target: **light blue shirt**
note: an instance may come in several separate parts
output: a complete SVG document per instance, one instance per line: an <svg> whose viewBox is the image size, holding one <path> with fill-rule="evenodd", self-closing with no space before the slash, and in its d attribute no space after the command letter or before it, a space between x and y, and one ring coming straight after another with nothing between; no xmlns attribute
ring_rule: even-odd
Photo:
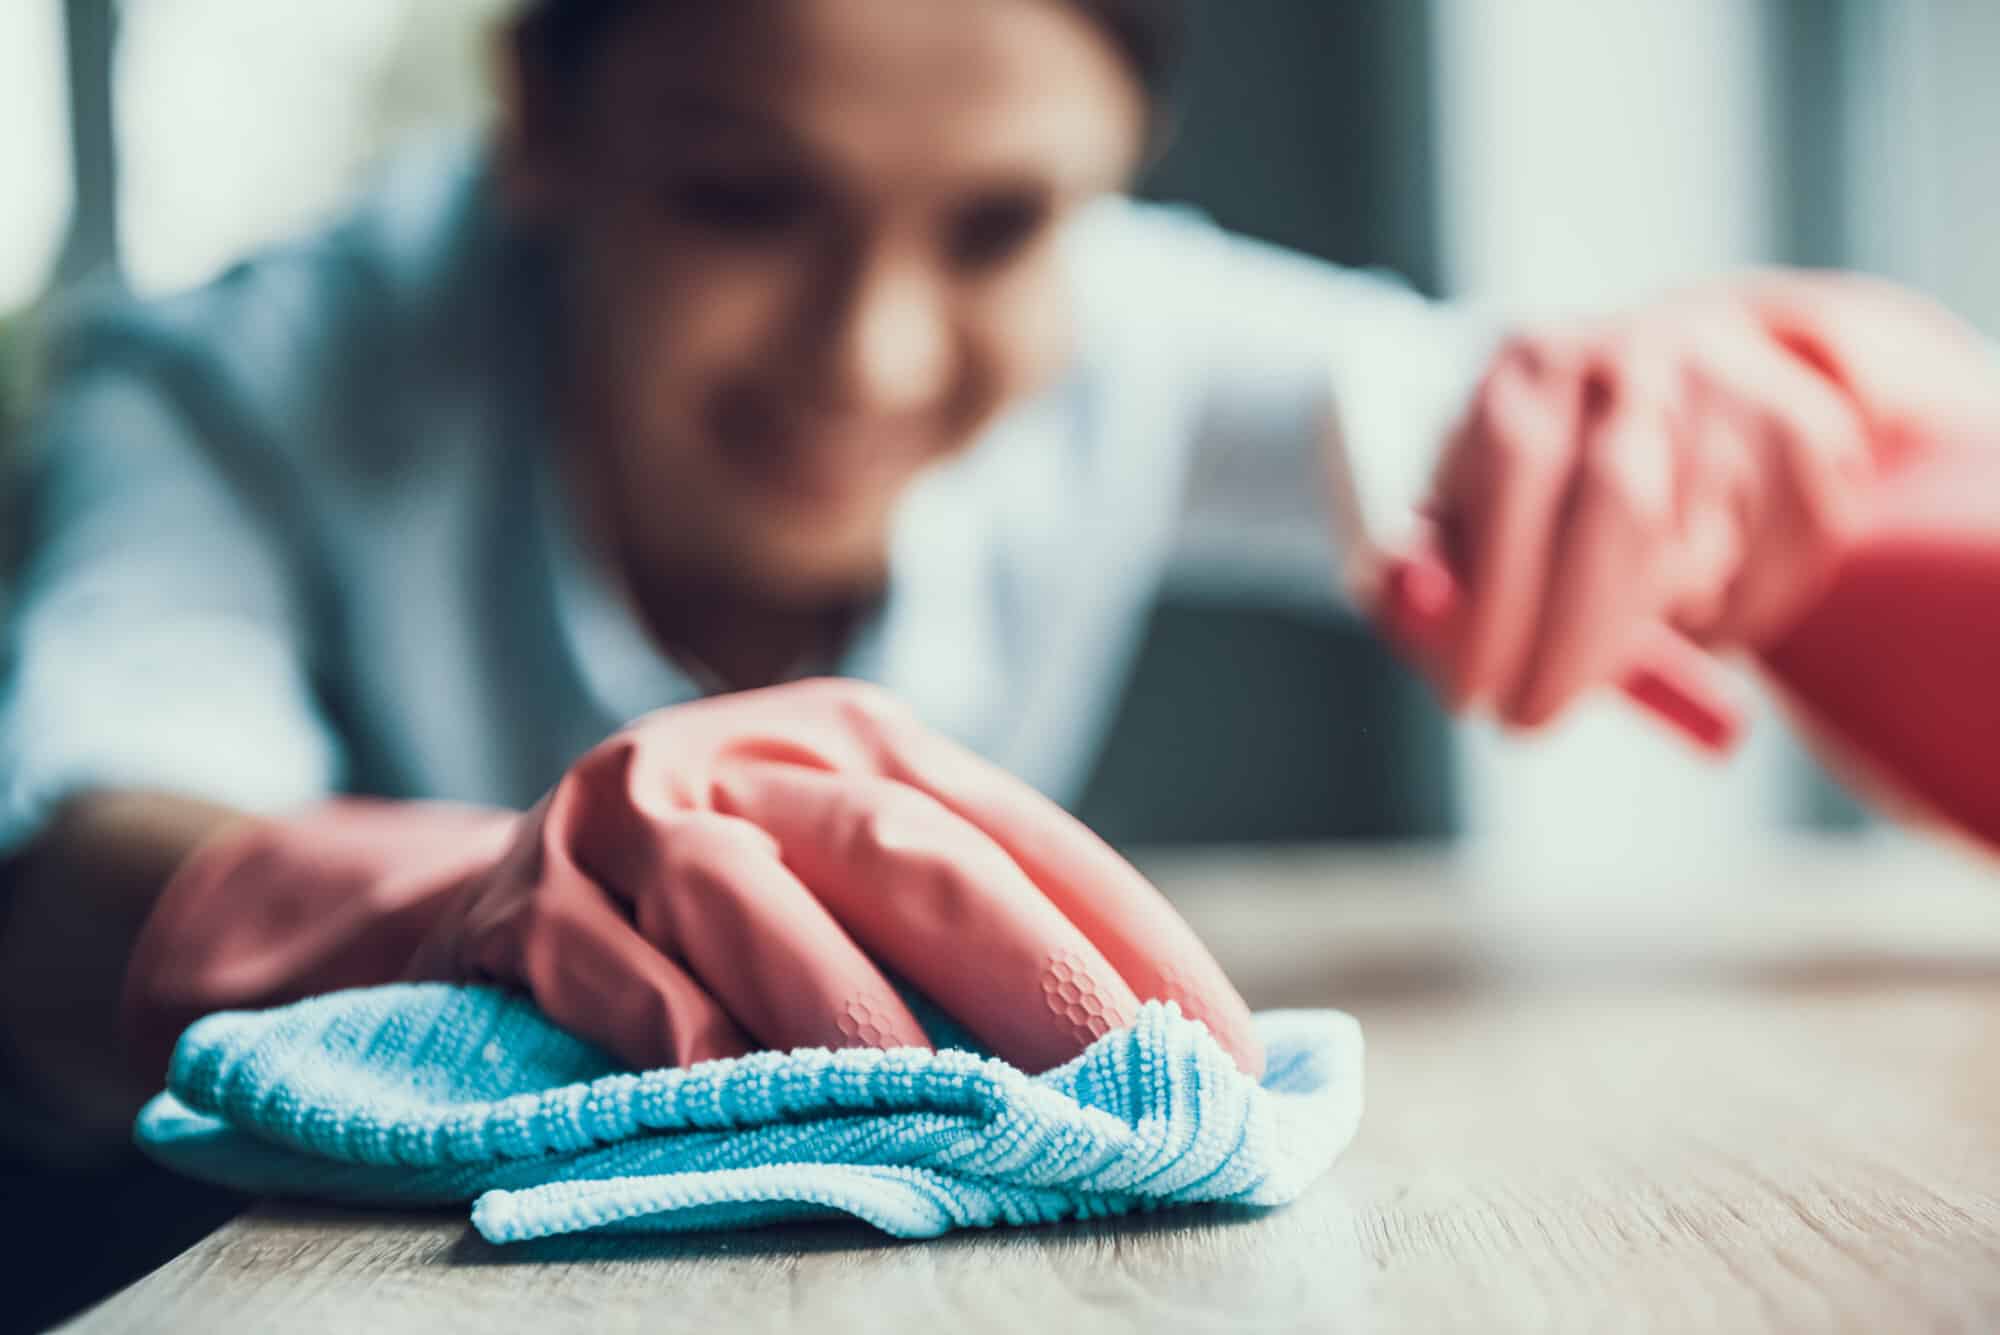
<svg viewBox="0 0 2000 1335"><path fill-rule="evenodd" d="M585 749L631 717L698 696L701 687L656 648L569 522L536 395L545 375L531 274L491 200L481 157L462 148L410 158L342 222L183 296L96 309L60 340L48 395L33 430L32 544L11 614L0 716L0 853L29 839L61 800L85 789L156 788L271 812L341 791L527 806ZM920 478L897 511L886 599L844 652L838 671L883 683L939 728L1062 798L1086 776L1176 538L1191 464L1297 467L1300 493L1316 492L1307 443L1332 380L1357 450L1430 452L1489 342L1484 323L1366 277L1227 235L1193 215L1112 199L1085 212L1064 239L1079 312L1078 356L1055 386L1001 418L965 456Z"/></svg>

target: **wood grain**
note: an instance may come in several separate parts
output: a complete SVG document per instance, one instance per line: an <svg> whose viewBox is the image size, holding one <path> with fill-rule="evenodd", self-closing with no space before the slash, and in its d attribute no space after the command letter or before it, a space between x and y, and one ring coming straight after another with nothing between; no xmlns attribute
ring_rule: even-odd
<svg viewBox="0 0 2000 1335"><path fill-rule="evenodd" d="M1225 855L1154 864L1257 1004L1343 1004L1361 1016L1369 1044L1369 1109L1353 1151L1302 1202L1275 1212L1217 1210L897 1244L855 1225L660 1239L570 1239L499 1249L477 1240L461 1215L380 1215L273 1204L255 1209L74 1324L75 1331L840 1331L911 1330L1942 1331L2000 1330L2000 881L1990 869L1814 848L1769 855L1677 887L1679 895L1483 895L1480 869L1440 859Z"/></svg>

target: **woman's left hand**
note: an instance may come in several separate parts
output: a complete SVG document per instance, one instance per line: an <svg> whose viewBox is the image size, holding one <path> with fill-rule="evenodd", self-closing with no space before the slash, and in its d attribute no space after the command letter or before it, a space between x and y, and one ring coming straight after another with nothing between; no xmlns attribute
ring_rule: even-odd
<svg viewBox="0 0 2000 1335"><path fill-rule="evenodd" d="M1501 347L1447 450L1429 509L1464 596L1443 637L1432 637L1429 656L1454 707L1484 708L1517 727L1544 724L1588 689L1620 676L1647 635L1663 624L1710 648L1753 647L1778 633L1808 605L1863 522L1879 459L1871 418L1819 344L1773 316L1759 289L1749 284L1686 295L1636 315L1591 326L1517 335Z"/></svg>

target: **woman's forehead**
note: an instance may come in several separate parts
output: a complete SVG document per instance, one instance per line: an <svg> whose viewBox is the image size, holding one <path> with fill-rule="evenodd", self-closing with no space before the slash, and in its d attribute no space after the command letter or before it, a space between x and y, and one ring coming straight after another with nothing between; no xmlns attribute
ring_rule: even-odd
<svg viewBox="0 0 2000 1335"><path fill-rule="evenodd" d="M626 125L740 145L760 141L862 175L906 176L943 170L1042 177L1081 193L1118 184L1136 162L1145 132L1144 96L1128 65L1092 22L1058 0L732 0L728 5L661 5L621 30L600 69L602 105Z"/></svg>

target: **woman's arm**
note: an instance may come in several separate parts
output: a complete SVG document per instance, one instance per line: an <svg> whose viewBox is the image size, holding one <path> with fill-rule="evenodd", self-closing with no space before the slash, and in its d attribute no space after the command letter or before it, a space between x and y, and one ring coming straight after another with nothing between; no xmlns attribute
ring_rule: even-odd
<svg viewBox="0 0 2000 1335"><path fill-rule="evenodd" d="M195 847L245 818L228 808L166 793L105 792L82 795L65 804L43 833L0 871L0 1052L20 1100L48 1114L48 1122L72 1142L124 1142L138 1104L155 1091L130 1075L122 1059L118 1025L119 1000L126 963L142 923L175 870Z"/></svg>
<svg viewBox="0 0 2000 1335"><path fill-rule="evenodd" d="M0 673L0 1056L24 1113L53 1112L56 1130L126 1139L138 1089L119 1060L115 1018L123 969L140 923L186 853L246 810L281 809L325 794L339 775L338 743L318 712L298 569L282 535L300 529L222 460L255 450L255 438L194 349L179 342L195 298L182 298L170 316L118 305L83 315L52 342L48 387L25 435L22 568L11 573L4 673Z"/></svg>

